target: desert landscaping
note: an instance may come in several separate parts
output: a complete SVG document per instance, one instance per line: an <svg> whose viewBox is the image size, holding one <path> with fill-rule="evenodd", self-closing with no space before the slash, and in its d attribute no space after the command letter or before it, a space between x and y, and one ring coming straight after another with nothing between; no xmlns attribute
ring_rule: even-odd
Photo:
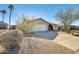
<svg viewBox="0 0 79 59"><path fill-rule="evenodd" d="M79 46L78 48L79 41L79 37L77 37L67 33L66 34L64 33L59 33L59 35L53 40L46 39L42 38L34 37L23 37L23 35L21 31L17 30L12 30L10 31L9 31L5 32L7 31L0 33L0 46L3 46L1 47L0 48L0 52L2 53L19 54L17 53L22 54L74 54L79 53Z"/></svg>
<svg viewBox="0 0 79 59"><path fill-rule="evenodd" d="M78 10L75 10L75 8L74 7L70 7L68 6L66 8L63 8L61 9L59 8L59 11L56 11L56 10L52 10L56 12L55 14L52 13L54 17L51 19L51 17L49 15L48 11L46 12L46 10L44 10L44 8L42 10L37 8L36 11L35 11L35 9L32 7L32 5L26 5L26 4L25 5L12 5L11 3L10 5L7 6L7 5L3 5L7 7L6 9L2 9L2 10L0 10L0 14L1 16L0 16L1 18L0 19L2 19L2 21L0 21L0 54L79 54L79 25L78 25L79 23L77 25L73 25L74 22L76 22L77 23L79 21L79 11ZM19 16L20 13L26 13L27 11L26 11L28 8L24 8L24 9L22 9L24 6L26 7L26 6L29 6L34 9L33 10L35 12L37 11L38 12L40 11L40 14L43 15L44 17L40 16L40 17L30 17L30 16L27 16L23 14L23 15L22 14ZM53 6L53 7L57 5L49 5L49 6ZM47 8L47 6L46 5L43 5L43 6L46 6L45 8ZM5 19L9 19L5 22ZM34 6L38 7L35 4ZM14 23L13 20L16 20ZM55 23L55 21L59 23ZM37 9L38 9L39 11L37 11ZM39 13L36 14L36 15L39 14ZM42 5L40 5L42 7ZM21 6L21 8L19 6ZM21 11L20 9L22 9ZM31 10L30 8L29 10ZM42 12L43 14L41 14ZM47 13L46 15L45 13ZM50 18L48 19L48 17ZM48 21L46 19L48 19ZM51 21L49 22L49 20ZM54 21L53 23L52 21ZM3 8L3 7L0 7ZM25 9L25 12L24 9ZM6 9L8 9L6 10ZM41 12L41 11L43 11ZM8 14L6 15L6 14ZM8 17L8 16L10 16ZM18 18L18 17L20 17ZM59 6L59 5L58 5ZM23 6L23 7L22 6ZM49 8L49 7L48 8ZM52 8L52 7L51 8ZM20 9L19 9L20 8ZM48 10L48 9L47 9ZM41 10L41 11L40 10ZM19 13L18 12L19 12ZM43 12L44 12L44 13ZM51 13L51 12L50 12ZM48 16L47 15L48 15ZM52 15L51 15L52 16ZM45 18L44 17L45 17ZM46 17L47 17L47 18ZM54 18L54 19L53 18ZM16 19L17 19L17 20ZM52 20L53 19L53 20Z"/></svg>

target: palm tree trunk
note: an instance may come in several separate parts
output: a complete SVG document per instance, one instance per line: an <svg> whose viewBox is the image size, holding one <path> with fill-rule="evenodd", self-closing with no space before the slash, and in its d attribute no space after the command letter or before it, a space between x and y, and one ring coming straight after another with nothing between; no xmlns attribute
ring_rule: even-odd
<svg viewBox="0 0 79 59"><path fill-rule="evenodd" d="M11 28L11 16L12 10L10 10L9 20L9 24L8 29L9 31Z"/></svg>
<svg viewBox="0 0 79 59"><path fill-rule="evenodd" d="M4 22L4 15L3 13L2 21Z"/></svg>
<svg viewBox="0 0 79 59"><path fill-rule="evenodd" d="M2 22L4 22L4 13L2 16ZM2 28L3 30L3 25Z"/></svg>

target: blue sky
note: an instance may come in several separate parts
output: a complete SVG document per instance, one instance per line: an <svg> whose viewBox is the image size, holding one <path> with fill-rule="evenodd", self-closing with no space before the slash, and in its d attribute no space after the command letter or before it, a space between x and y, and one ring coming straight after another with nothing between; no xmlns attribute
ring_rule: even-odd
<svg viewBox="0 0 79 59"><path fill-rule="evenodd" d="M19 20L17 19L23 15L29 16L33 16L35 18L42 18L47 21L50 22L54 23L58 23L55 17L55 15L58 11L59 9L69 7L67 6L72 6L77 10L79 10L79 5L75 4L71 5L65 4L14 4L15 8L12 15L12 19L11 23L14 24L16 24L16 20ZM3 9L4 9L8 12L7 13L5 16L5 22L7 22L8 24L9 12L8 5L10 4L0 4L0 10ZM72 24L79 25L79 21L77 21ZM0 14L0 22L2 19L2 14Z"/></svg>

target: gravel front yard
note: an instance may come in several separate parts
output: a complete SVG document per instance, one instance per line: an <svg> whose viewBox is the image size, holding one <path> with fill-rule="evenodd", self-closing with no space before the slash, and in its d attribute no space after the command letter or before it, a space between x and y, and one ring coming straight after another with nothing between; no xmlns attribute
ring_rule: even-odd
<svg viewBox="0 0 79 59"><path fill-rule="evenodd" d="M29 38L25 38L25 40L21 43L21 47L20 52L22 53L35 54L67 54L76 53L74 51L70 49L60 45L50 40L42 39L43 38L31 37L27 37Z"/></svg>
<svg viewBox="0 0 79 59"><path fill-rule="evenodd" d="M45 37L41 38L43 37L23 37L22 33L18 31L10 31L8 32L7 32L0 34L0 44L5 47L7 46L8 50L11 46L12 45L16 43L15 42L18 43L18 46L15 48L11 50L9 50L7 51L11 54L20 54L18 53L25 54L73 54L77 52L76 51L78 52L79 52L78 50L78 46L79 44L77 43L79 42L75 40L79 38L77 37L75 37L70 35L70 37L67 33L67 35L63 35L59 34L57 37L56 35L54 39L56 40L50 40L46 39L49 37L45 38L47 37L43 38ZM76 50L69 48L69 45L70 47L74 46L74 48L77 48L77 50L75 51ZM52 32L47 32L50 33L51 33L51 35L49 34L46 35L52 36ZM70 43L72 42L72 44L70 45L68 44ZM71 39L73 40L69 40L70 38ZM73 39L72 38L74 38L74 42ZM69 43L66 43L68 42L69 41ZM47 33L46 31L45 33ZM68 40L67 42L66 40ZM12 42L13 42L14 42L13 44ZM19 41L20 40L22 41ZM73 44L75 45L72 45Z"/></svg>

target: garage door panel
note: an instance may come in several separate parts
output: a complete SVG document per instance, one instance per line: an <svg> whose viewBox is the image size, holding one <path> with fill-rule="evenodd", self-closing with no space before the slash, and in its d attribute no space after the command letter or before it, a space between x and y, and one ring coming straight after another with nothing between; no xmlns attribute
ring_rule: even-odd
<svg viewBox="0 0 79 59"><path fill-rule="evenodd" d="M35 31L46 31L46 25L38 25L33 27L32 28L33 33Z"/></svg>

